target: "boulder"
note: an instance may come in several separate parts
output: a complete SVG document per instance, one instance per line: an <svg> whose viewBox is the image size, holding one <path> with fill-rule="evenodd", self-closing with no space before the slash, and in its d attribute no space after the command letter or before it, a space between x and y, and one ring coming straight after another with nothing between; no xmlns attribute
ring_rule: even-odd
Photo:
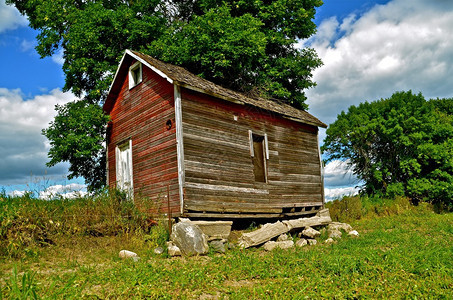
<svg viewBox="0 0 453 300"><path fill-rule="evenodd" d="M344 230L345 232L349 232L353 230L353 229L350 225L346 223L337 222L333 222L328 225L328 230Z"/></svg>
<svg viewBox="0 0 453 300"><path fill-rule="evenodd" d="M167 241L167 247L168 255L171 256L180 256L182 255L180 250L173 242L169 241L168 243Z"/></svg>
<svg viewBox="0 0 453 300"><path fill-rule="evenodd" d="M311 245L316 245L317 243L318 242L314 239L307 239L308 244Z"/></svg>
<svg viewBox="0 0 453 300"><path fill-rule="evenodd" d="M302 247L307 245L308 243L306 239L301 239L297 241L295 245L298 247Z"/></svg>
<svg viewBox="0 0 453 300"><path fill-rule="evenodd" d="M312 239L317 237L321 235L322 234L318 231L310 227L306 227L301 233L301 235Z"/></svg>
<svg viewBox="0 0 453 300"><path fill-rule="evenodd" d="M348 235L349 236L354 237L358 237L359 235L359 233L355 230L353 230L349 232Z"/></svg>
<svg viewBox="0 0 453 300"><path fill-rule="evenodd" d="M174 243L181 251L184 256L201 255L207 254L209 249L208 240L207 235L203 233L201 229L196 225L189 222L182 222L175 224L172 228L172 232L170 238Z"/></svg>
<svg viewBox="0 0 453 300"><path fill-rule="evenodd" d="M333 238L329 238L325 240L324 243L327 244L331 244L336 242Z"/></svg>
<svg viewBox="0 0 453 300"><path fill-rule="evenodd" d="M161 247L157 247L154 249L154 253L159 255L163 253L164 251L165 250Z"/></svg>
<svg viewBox="0 0 453 300"><path fill-rule="evenodd" d="M328 237L331 238L336 239L340 239L342 236L342 232L338 230L334 229L335 230L328 230Z"/></svg>
<svg viewBox="0 0 453 300"><path fill-rule="evenodd" d="M225 244L223 240L214 240L209 243L210 247L214 250L213 251L220 253L225 253Z"/></svg>
<svg viewBox="0 0 453 300"><path fill-rule="evenodd" d="M280 242L273 241L269 241L263 245L263 248L267 251L271 251L277 248L284 249L286 249L294 247L294 243L292 240L288 240L286 241L278 241Z"/></svg>
<svg viewBox="0 0 453 300"><path fill-rule="evenodd" d="M125 250L121 250L119 253L119 257L123 259L128 258L132 258L137 257L139 256L135 253L131 251Z"/></svg>
<svg viewBox="0 0 453 300"><path fill-rule="evenodd" d="M289 240L289 236L287 234L283 234L279 236L278 235L277 242L283 241L285 241Z"/></svg>

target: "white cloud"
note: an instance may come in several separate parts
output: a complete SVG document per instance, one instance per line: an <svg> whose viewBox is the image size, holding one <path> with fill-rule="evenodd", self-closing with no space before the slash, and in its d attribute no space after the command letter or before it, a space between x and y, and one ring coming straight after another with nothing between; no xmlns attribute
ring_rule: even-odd
<svg viewBox="0 0 453 300"><path fill-rule="evenodd" d="M326 164L324 168L324 182L326 187L339 187L350 186L359 184L359 182L355 175L348 168L347 161L334 160Z"/></svg>
<svg viewBox="0 0 453 300"><path fill-rule="evenodd" d="M344 196L352 196L358 194L359 190L357 187L346 187L342 188L326 188L324 189L325 193L325 197L326 201L333 201L333 200L342 198Z"/></svg>
<svg viewBox="0 0 453 300"><path fill-rule="evenodd" d="M36 41L32 40L23 39L20 44L20 48L22 52L27 52L34 49L36 45Z"/></svg>
<svg viewBox="0 0 453 300"><path fill-rule="evenodd" d="M55 62L57 64L62 66L64 63L63 53L63 49L60 49L51 57L53 62Z"/></svg>
<svg viewBox="0 0 453 300"><path fill-rule="evenodd" d="M27 26L28 22L26 18L20 14L18 10L13 6L10 6L5 4L5 0L0 0L0 33L5 31L8 30L15 29L21 26Z"/></svg>
<svg viewBox="0 0 453 300"><path fill-rule="evenodd" d="M88 194L86 190L86 185L74 183L70 184L64 185L57 185L51 186L44 190L39 193L39 199L49 200L57 198L71 199L73 198L86 196Z"/></svg>
<svg viewBox="0 0 453 300"><path fill-rule="evenodd" d="M331 123L341 111L366 100L370 101L389 97L396 91L412 89L415 93L422 92L425 97L453 97L453 25L453 1L434 0L430 1L418 0L395 0L383 5L377 5L358 17L353 14L341 21L334 17L326 20L320 24L317 35L301 44L315 48L325 64L314 72L314 79L319 86L307 92L310 112L326 123Z"/></svg>
<svg viewBox="0 0 453 300"><path fill-rule="evenodd" d="M12 197L20 197L24 196L27 192L28 191L23 191L15 190L11 192L8 195Z"/></svg>
<svg viewBox="0 0 453 300"><path fill-rule="evenodd" d="M48 94L35 96L34 98L25 100L20 90L10 90L0 87L0 185L7 185L19 183L29 180L31 174L38 176L66 174L67 170L67 166L62 164L49 169L45 168L45 164L48 160L47 151L49 148L49 144L45 137L41 135L41 129L46 128L56 113L54 109L56 104L63 104L75 99L75 96L70 93L64 93L58 89L54 89Z"/></svg>

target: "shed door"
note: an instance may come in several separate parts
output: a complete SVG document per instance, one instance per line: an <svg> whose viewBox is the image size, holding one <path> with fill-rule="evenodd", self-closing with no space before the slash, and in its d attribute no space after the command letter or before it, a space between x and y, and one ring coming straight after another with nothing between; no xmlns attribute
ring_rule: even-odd
<svg viewBox="0 0 453 300"><path fill-rule="evenodd" d="M127 192L128 196L132 197L133 193L133 189L132 166L132 142L130 139L128 142L116 147L116 159L117 157L116 166L117 188Z"/></svg>

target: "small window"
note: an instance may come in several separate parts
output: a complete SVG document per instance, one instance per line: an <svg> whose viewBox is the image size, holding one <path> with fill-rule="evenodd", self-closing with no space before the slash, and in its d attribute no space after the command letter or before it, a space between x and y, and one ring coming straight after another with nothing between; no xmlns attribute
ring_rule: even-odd
<svg viewBox="0 0 453 300"><path fill-rule="evenodd" d="M249 130L250 146L250 153L252 157L254 172L255 182L267 182L267 174L266 169L267 167L267 163L266 159L268 159L268 150L267 135L262 136L260 135L254 134Z"/></svg>
<svg viewBox="0 0 453 300"><path fill-rule="evenodd" d="M142 81L142 64L139 62L135 62L129 69L129 89L131 89L137 85Z"/></svg>

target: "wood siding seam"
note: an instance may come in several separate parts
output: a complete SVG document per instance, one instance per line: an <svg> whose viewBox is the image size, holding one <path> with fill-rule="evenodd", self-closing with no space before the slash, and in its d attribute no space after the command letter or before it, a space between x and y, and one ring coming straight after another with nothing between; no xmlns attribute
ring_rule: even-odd
<svg viewBox="0 0 453 300"><path fill-rule="evenodd" d="M174 87L175 114L177 149L178 178L179 187L180 205L180 213L183 214L184 208L184 188L185 180L184 159L183 136L182 111L181 94L180 87L175 84Z"/></svg>
<svg viewBox="0 0 453 300"><path fill-rule="evenodd" d="M225 191L238 192L247 193L260 194L264 194L268 195L270 191L263 189L248 188L231 186L221 185L206 184L194 183L186 183L186 187L188 188L192 188L206 190Z"/></svg>

